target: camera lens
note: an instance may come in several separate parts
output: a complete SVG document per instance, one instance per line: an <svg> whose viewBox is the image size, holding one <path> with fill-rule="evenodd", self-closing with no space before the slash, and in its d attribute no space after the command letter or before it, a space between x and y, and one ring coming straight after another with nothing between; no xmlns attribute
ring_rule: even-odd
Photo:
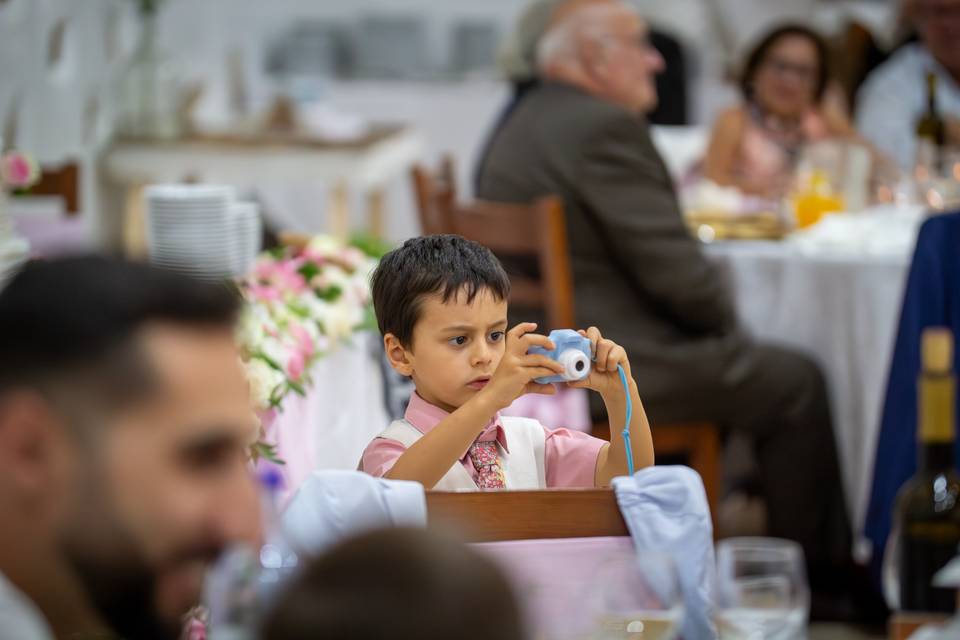
<svg viewBox="0 0 960 640"><path fill-rule="evenodd" d="M567 349L559 354L557 359L559 363L563 365L564 369L562 376L565 380L571 381L584 379L590 370L590 363L587 355L581 351L576 349Z"/></svg>

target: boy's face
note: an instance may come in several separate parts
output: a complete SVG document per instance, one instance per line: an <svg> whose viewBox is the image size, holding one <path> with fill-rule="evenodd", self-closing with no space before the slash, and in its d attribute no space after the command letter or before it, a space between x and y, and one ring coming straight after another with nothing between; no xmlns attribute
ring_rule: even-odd
<svg viewBox="0 0 960 640"><path fill-rule="evenodd" d="M496 299L489 289L481 289L469 304L465 293L460 292L444 304L440 295L429 295L422 300L420 318L415 326L412 341L408 348L402 347L389 333L387 337L387 350L392 364L397 371L413 378L419 395L425 400L449 412L458 408L484 387L496 369L504 353L504 340L507 327L507 301Z"/></svg>

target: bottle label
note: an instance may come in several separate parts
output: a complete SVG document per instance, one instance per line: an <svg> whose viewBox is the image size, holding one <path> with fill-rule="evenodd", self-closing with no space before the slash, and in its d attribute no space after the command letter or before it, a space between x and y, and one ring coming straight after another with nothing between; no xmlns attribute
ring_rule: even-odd
<svg viewBox="0 0 960 640"><path fill-rule="evenodd" d="M919 433L921 441L925 443L945 443L954 441L954 382L952 376L933 376L923 375L920 380L919 399Z"/></svg>

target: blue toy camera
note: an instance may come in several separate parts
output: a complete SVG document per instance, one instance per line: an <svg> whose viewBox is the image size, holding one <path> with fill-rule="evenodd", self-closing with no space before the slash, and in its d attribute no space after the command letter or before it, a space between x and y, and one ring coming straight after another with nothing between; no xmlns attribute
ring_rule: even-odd
<svg viewBox="0 0 960 640"><path fill-rule="evenodd" d="M544 355L562 364L565 370L562 374L534 379L537 383L544 384L556 382L567 382L580 380L586 377L591 369L591 343L589 339L570 329L552 330L548 337L555 346L554 350L550 351L541 347L532 347L527 353Z"/></svg>

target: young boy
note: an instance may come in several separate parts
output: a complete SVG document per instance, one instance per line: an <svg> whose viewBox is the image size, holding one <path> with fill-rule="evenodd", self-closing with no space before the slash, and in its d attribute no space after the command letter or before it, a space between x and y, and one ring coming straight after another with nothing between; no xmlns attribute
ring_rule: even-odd
<svg viewBox="0 0 960 640"><path fill-rule="evenodd" d="M614 476L628 474L625 447L621 434L627 404L617 365L626 371L633 410L630 432L636 470L654 464L650 431L624 349L603 337L595 327L580 332L591 340L594 363L586 379L567 384L601 393L612 427L611 443L568 429L549 430L535 420L503 416L499 412L525 393L554 394L554 386L538 384L534 379L563 372L561 366L546 356L527 354L532 346L555 348L547 337L533 333L537 325L524 322L507 331L509 280L496 257L483 246L458 236L442 235L413 238L385 256L373 275L372 288L375 311L389 361L396 371L412 378L416 386L403 420L397 420L369 444L362 456L361 469L376 476L421 482L426 489L457 490L608 486Z"/></svg>

